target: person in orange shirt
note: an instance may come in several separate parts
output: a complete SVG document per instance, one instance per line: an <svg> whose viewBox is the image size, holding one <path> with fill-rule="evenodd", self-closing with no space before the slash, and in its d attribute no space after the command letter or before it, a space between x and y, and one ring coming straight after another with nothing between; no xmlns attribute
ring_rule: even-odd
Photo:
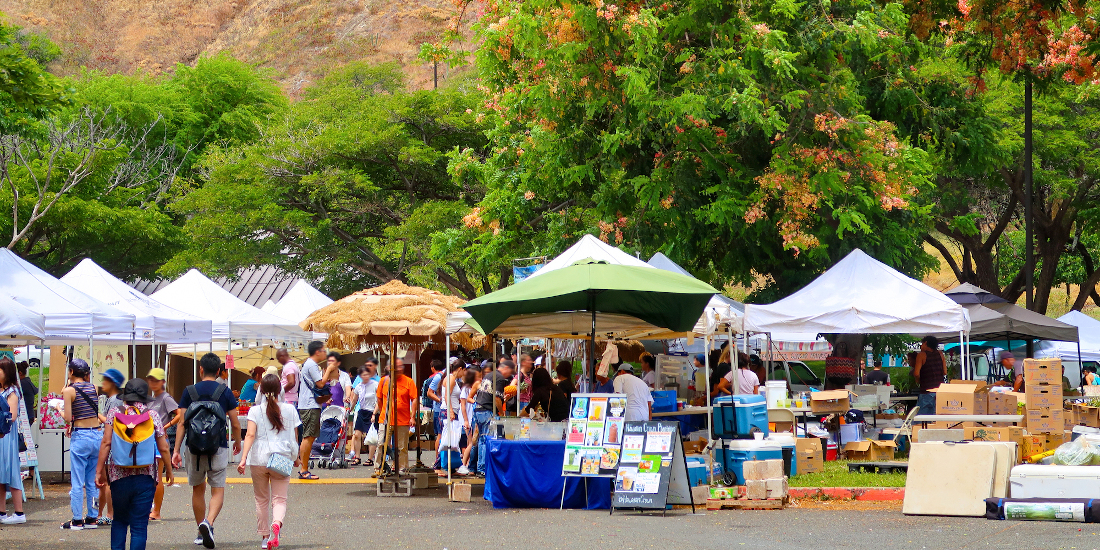
<svg viewBox="0 0 1100 550"><path fill-rule="evenodd" d="M393 372L395 376L394 401L395 408L394 421L390 422L389 415L391 407L388 400L390 381L390 376L382 378L378 385L376 394L378 405L375 413L384 428L380 431L388 437L392 435L396 440L399 472L404 473L408 465L408 451L410 427L412 423L413 414L419 407L417 390L412 379L404 374L404 367L402 359L395 359ZM375 462L380 469L383 464L382 445L378 445ZM392 431L387 429L392 427Z"/></svg>

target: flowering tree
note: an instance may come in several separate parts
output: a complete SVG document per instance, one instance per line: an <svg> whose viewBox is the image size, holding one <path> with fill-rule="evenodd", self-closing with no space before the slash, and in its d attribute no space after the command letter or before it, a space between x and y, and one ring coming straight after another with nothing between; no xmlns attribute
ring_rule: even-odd
<svg viewBox="0 0 1100 550"><path fill-rule="evenodd" d="M448 243L497 258L556 252L585 231L630 249L665 252L716 282L766 283L762 299L795 289L855 246L917 276L930 266L919 240L928 216L913 199L930 185L927 154L902 137L880 106L895 89L907 87L920 46L906 40L908 18L900 4L859 1L799 3L788 1L736 4L675 0L662 3L594 1L496 0L482 3L478 64L487 99L479 114L495 123L489 157L462 151L452 157L451 172L460 181L470 179L487 187L486 197L464 226L449 233Z"/></svg>

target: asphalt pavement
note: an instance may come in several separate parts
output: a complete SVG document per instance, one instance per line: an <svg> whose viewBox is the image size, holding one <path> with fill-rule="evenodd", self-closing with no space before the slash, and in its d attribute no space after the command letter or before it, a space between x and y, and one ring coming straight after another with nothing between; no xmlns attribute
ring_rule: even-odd
<svg viewBox="0 0 1100 550"><path fill-rule="evenodd" d="M672 549L723 548L811 550L820 548L901 549L927 548L1100 549L1100 526L1068 523L991 521L977 518L918 517L901 515L897 505L868 505L861 509L824 510L804 506L775 511L707 511L673 510L666 513L616 513L613 517L605 511L527 509L498 510L482 499L481 485L475 485L473 503L448 503L444 488L417 491L413 497L377 497L373 485L361 482L371 474L369 467L344 470L318 470L322 483L295 483L291 486L288 515L280 546L287 549L368 548L464 549L517 548L536 550L591 548L626 550L648 548ZM66 484L47 487L47 500L32 499L26 503L29 524L0 528L0 550L109 549L110 529L77 532L63 531L58 527L70 517ZM218 549L259 549L259 538L255 531L255 508L251 485L240 479L227 486L226 506L214 527ZM182 486L167 489L163 520L150 525L149 549L191 549L196 531L190 505L190 488Z"/></svg>

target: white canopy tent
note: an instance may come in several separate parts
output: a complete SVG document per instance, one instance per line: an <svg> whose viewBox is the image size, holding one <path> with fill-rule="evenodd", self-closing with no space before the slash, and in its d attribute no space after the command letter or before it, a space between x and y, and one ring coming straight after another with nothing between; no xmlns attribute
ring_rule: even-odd
<svg viewBox="0 0 1100 550"><path fill-rule="evenodd" d="M746 305L745 328L749 332L768 333L797 332L856 334L903 334L958 333L963 340L971 327L969 315L963 307L936 290L874 259L861 250L856 249L804 288L785 298L769 305ZM969 371L964 363L964 377Z"/></svg>
<svg viewBox="0 0 1100 550"><path fill-rule="evenodd" d="M1078 363L1078 348L1080 352L1080 360L1100 362L1100 320L1095 319L1079 311L1071 311L1057 320L1078 327L1079 333L1079 349L1077 342L1054 341L1040 341L1035 350L1035 357L1040 358L1058 357L1065 361Z"/></svg>
<svg viewBox="0 0 1100 550"><path fill-rule="evenodd" d="M129 338L133 331L136 316L105 304L72 287L24 260L8 249L0 249L0 295L6 295L28 309L42 315L45 323L45 339L51 343L64 344L87 343L95 335L116 334Z"/></svg>
<svg viewBox="0 0 1100 550"><path fill-rule="evenodd" d="M0 341L7 344L20 343L26 343L44 340L46 332L45 325L45 317L26 308L7 296L0 296Z"/></svg>
<svg viewBox="0 0 1100 550"><path fill-rule="evenodd" d="M616 247L611 246L595 237L586 234L572 246L529 276L536 277L542 274L570 266L579 261L590 258L596 261L602 261L615 265L624 265L642 267L653 267L640 259L623 252Z"/></svg>
<svg viewBox="0 0 1100 550"><path fill-rule="evenodd" d="M60 280L89 295L96 296L110 305L134 315L136 319L133 342L140 344L185 344L210 342L212 338L212 321L172 308L144 295L112 275L87 257ZM112 335L103 340L131 342L130 335Z"/></svg>
<svg viewBox="0 0 1100 550"><path fill-rule="evenodd" d="M323 294L304 280L298 280L291 288L277 303L269 301L261 310L291 321L299 322L303 321L316 310L333 303L332 299Z"/></svg>
<svg viewBox="0 0 1100 550"><path fill-rule="evenodd" d="M246 303L233 295L195 269L191 269L186 274L154 293L151 298L165 305L193 316L212 319L212 337L215 341L236 340L240 341L261 340L302 341L308 337L293 321L265 312Z"/></svg>

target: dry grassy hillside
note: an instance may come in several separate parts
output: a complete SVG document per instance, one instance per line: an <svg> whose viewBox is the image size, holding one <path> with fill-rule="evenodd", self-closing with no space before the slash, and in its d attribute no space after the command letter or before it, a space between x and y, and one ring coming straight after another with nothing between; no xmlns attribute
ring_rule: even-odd
<svg viewBox="0 0 1100 550"><path fill-rule="evenodd" d="M200 55L227 51L239 58L274 70L288 92L292 94L336 65L353 60L395 61L403 65L415 87L432 86L432 67L416 59L420 44L437 38L454 12L451 0L207 0L199 2L192 0L0 0L0 10L14 23L45 34L61 46L66 54L54 69L62 73L72 73L84 67L111 72L159 72L169 70L177 63L190 63Z"/></svg>

